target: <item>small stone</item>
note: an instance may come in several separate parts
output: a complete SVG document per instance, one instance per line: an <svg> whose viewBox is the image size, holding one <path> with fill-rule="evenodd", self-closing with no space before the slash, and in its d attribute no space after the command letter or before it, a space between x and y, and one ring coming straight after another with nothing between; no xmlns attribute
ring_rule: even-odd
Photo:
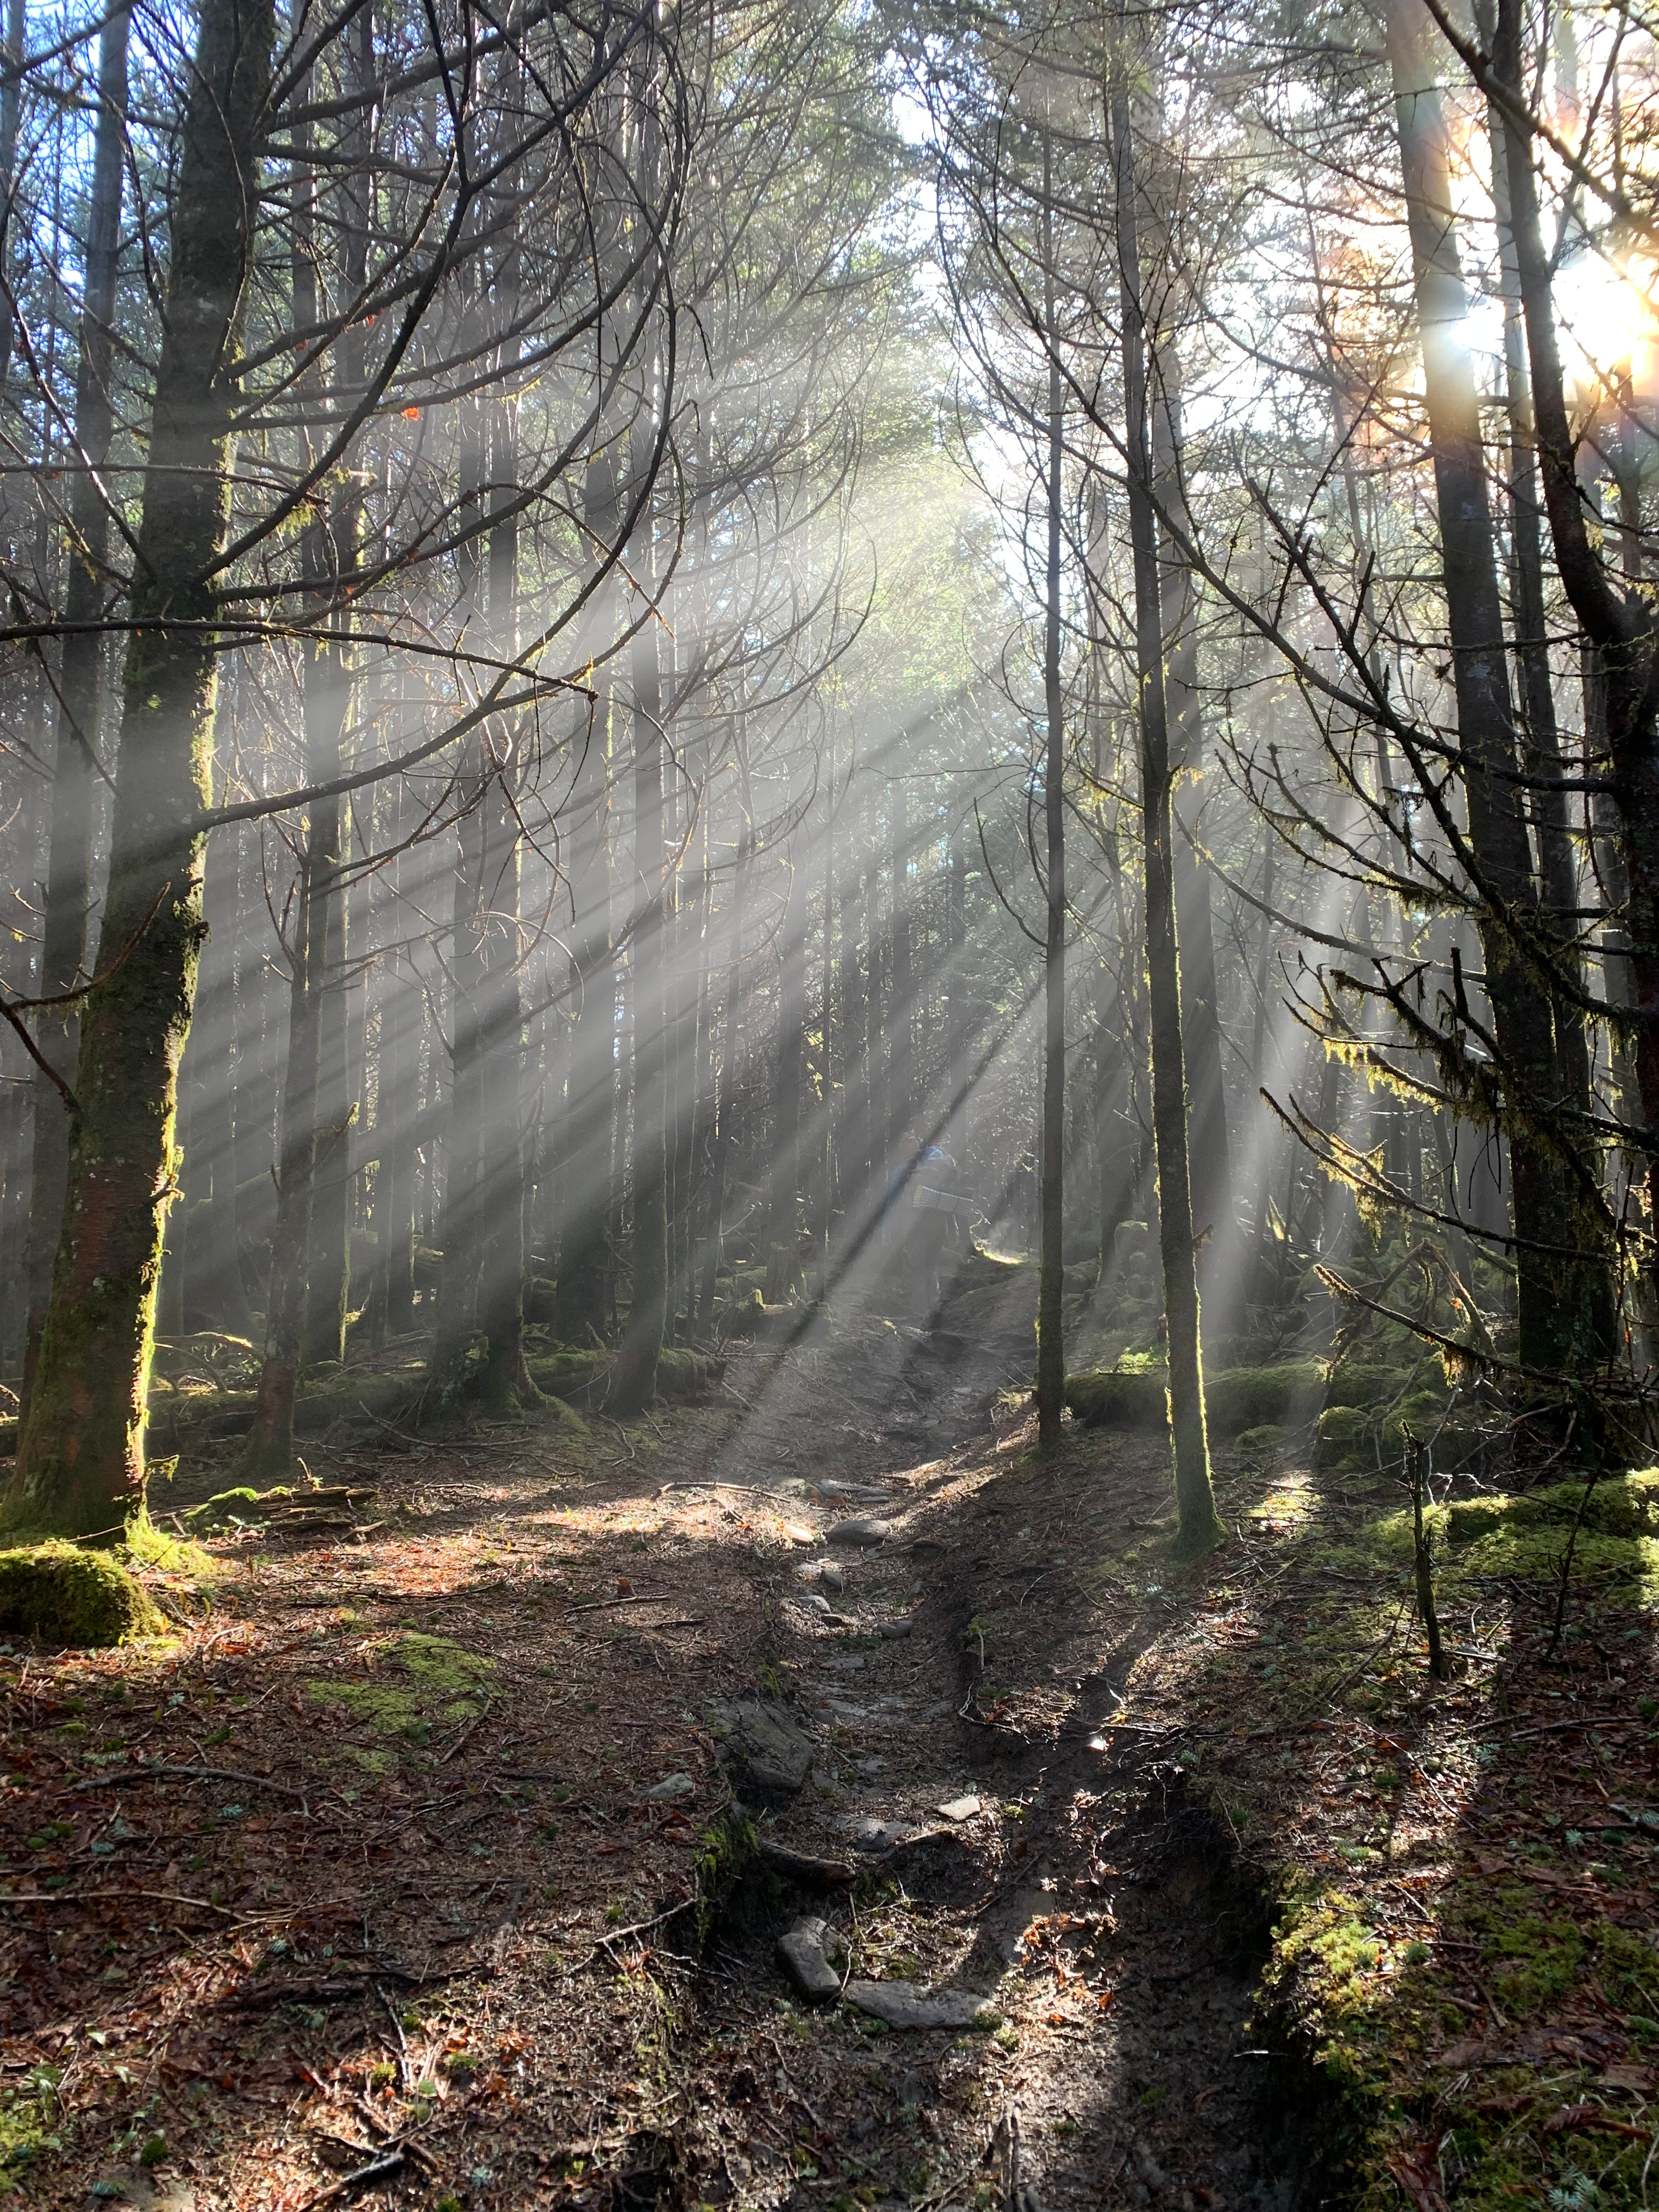
<svg viewBox="0 0 1659 2212"><path fill-rule="evenodd" d="M947 1989L935 1990L905 1981L875 1982L849 1979L843 1993L846 2002L896 2029L994 2027L1001 2016L988 2001L973 1992Z"/></svg>
<svg viewBox="0 0 1659 2212"><path fill-rule="evenodd" d="M894 1531L892 1524L884 1520L871 1518L858 1518L836 1523L828 1532L826 1540L830 1543L862 1548L875 1548L884 1543Z"/></svg>
<svg viewBox="0 0 1659 2212"><path fill-rule="evenodd" d="M808 1610L820 1615L831 1616L831 1608L828 1600L820 1594L814 1592L807 1595L803 1602Z"/></svg>
<svg viewBox="0 0 1659 2212"><path fill-rule="evenodd" d="M894 1640L908 1638L912 1632L915 1624L914 1615L884 1620L878 1624L879 1633L884 1638Z"/></svg>
<svg viewBox="0 0 1659 2212"><path fill-rule="evenodd" d="M813 1545L818 1541L818 1535L816 1530L802 1524L793 1523L784 1523L783 1533L792 1542L803 1545Z"/></svg>
<svg viewBox="0 0 1659 2212"><path fill-rule="evenodd" d="M966 1821L979 1813L981 1808L981 1800L975 1796L969 1795L957 1797L943 1803L934 1808L940 1816L954 1822Z"/></svg>
<svg viewBox="0 0 1659 2212"><path fill-rule="evenodd" d="M819 1568L819 1577L826 1589L840 1594L844 1589L846 1581L844 1570L835 1562L824 1561Z"/></svg>
<svg viewBox="0 0 1659 2212"><path fill-rule="evenodd" d="M842 1984L841 1974L830 1960L844 1952L839 1938L822 1918L810 1916L798 1920L778 1941L775 1950L779 1964L799 1993L811 2002L822 2002L838 1995Z"/></svg>
<svg viewBox="0 0 1659 2212"><path fill-rule="evenodd" d="M647 1802L672 1802L695 1796L696 1785L693 1778L686 1772L675 1772L665 1777L644 1793Z"/></svg>

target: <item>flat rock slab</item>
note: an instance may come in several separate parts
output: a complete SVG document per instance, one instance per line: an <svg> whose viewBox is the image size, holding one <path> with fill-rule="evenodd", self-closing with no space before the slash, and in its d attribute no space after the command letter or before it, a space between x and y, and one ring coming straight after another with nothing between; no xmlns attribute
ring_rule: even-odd
<svg viewBox="0 0 1659 2212"><path fill-rule="evenodd" d="M962 1796L940 1804L934 1808L940 1816L954 1822L963 1822L972 1818L981 1810L981 1801L977 1796Z"/></svg>
<svg viewBox="0 0 1659 2212"><path fill-rule="evenodd" d="M647 1802L671 1802L691 1797L696 1793L694 1778L686 1772L675 1772L664 1778L645 1791L644 1796Z"/></svg>
<svg viewBox="0 0 1659 2212"><path fill-rule="evenodd" d="M831 1960L845 1954L841 1939L821 1917L809 1916L798 1920L778 1941L775 1952L779 1963L799 1994L811 2002L822 2002L836 1996L842 1990L842 1975Z"/></svg>
<svg viewBox="0 0 1659 2212"><path fill-rule="evenodd" d="M850 1839L853 1848L861 1853L875 1856L884 1854L908 1841L920 1832L912 1823L865 1816L850 1823Z"/></svg>
<svg viewBox="0 0 1659 2212"><path fill-rule="evenodd" d="M894 1532L892 1523L877 1518L854 1518L834 1524L827 1533L826 1540L829 1543L862 1548L875 1548L884 1543Z"/></svg>
<svg viewBox="0 0 1659 2212"><path fill-rule="evenodd" d="M811 1757L811 1744L786 1707L770 1701L755 1700L716 1706L711 1716L711 1723L738 1783L765 1796L796 1794L805 1784Z"/></svg>
<svg viewBox="0 0 1659 2212"><path fill-rule="evenodd" d="M960 2029L995 2027L1001 2017L993 2003L973 1992L948 1989L934 1990L902 1980L876 1982L849 1978L842 1995L847 2003L896 2029Z"/></svg>

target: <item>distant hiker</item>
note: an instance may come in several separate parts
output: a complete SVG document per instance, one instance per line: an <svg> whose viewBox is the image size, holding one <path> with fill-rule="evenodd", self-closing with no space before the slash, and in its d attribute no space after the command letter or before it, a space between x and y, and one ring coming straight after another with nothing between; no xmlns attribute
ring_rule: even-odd
<svg viewBox="0 0 1659 2212"><path fill-rule="evenodd" d="M946 1245L959 1241L962 1232L960 1215L967 1202L952 1190L957 1165L953 1157L939 1146L907 1132L901 1139L900 1163L889 1176L882 1212L888 1238L899 1245L907 1292L925 1322L939 1303L940 1262Z"/></svg>

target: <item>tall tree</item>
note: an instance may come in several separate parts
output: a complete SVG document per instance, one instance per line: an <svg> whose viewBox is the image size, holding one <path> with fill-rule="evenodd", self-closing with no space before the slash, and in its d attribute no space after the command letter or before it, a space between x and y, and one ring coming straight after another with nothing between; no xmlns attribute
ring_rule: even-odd
<svg viewBox="0 0 1659 2212"><path fill-rule="evenodd" d="M271 0L203 0L182 126L177 191L171 216L165 324L142 498L115 785L110 877L99 946L103 979L85 1004L77 1060L64 1221L30 1401L4 1516L8 1523L86 1533L109 1528L143 1506L144 1413L165 1212L172 1194L178 1063L188 1024L200 943L203 836L197 817L212 801L209 776L217 668L214 574L224 548L229 511L229 449L275 31Z"/></svg>
<svg viewBox="0 0 1659 2212"><path fill-rule="evenodd" d="M1126 419L1124 438L1133 556L1148 986L1151 1021L1153 1124L1169 1358L1169 1387L1178 1522L1175 1548L1180 1556L1196 1557L1225 1538L1212 1494L1205 1406L1195 1243L1192 1204L1171 831L1172 774L1164 684L1164 639L1148 403L1146 320L1143 313L1133 147L1126 57L1119 60L1111 91L1111 137Z"/></svg>
<svg viewBox="0 0 1659 2212"><path fill-rule="evenodd" d="M102 623L110 594L110 491L105 479L114 417L112 379L126 122L130 9L123 5L106 19L100 37L92 190L88 211L76 396L74 479L70 504L64 641L57 684L58 722L40 988L42 996L73 994L82 979L90 916L94 784L103 772L100 749L107 643ZM79 1045L79 1000L65 994L63 1005L44 1010L35 1043L58 1080L43 1066L35 1079L30 1208L25 1269L28 1318L22 1396L28 1399L62 1224L69 1156L70 1112L58 1085L72 1083ZM13 119L0 133L15 149L16 86L8 82L0 103L12 106ZM12 161L0 143L0 175L9 180Z"/></svg>

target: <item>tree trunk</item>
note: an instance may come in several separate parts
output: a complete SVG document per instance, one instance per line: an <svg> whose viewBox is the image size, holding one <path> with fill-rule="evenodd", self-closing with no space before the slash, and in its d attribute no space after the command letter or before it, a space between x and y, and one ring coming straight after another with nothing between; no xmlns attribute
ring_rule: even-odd
<svg viewBox="0 0 1659 2212"><path fill-rule="evenodd" d="M1066 905L1064 799L1065 729L1061 661L1062 630L1061 581L1063 427L1062 393L1054 291L1051 140L1045 130L1043 140L1043 263L1046 340L1048 356L1044 664L1046 738L1043 767L1045 847L1044 1038L1039 1168L1040 1240L1036 1393L1040 1443L1048 1448L1059 1443L1066 1381L1063 1302L1066 957Z"/></svg>
<svg viewBox="0 0 1659 2212"><path fill-rule="evenodd" d="M726 975L722 1043L698 1299L698 1334L710 1334L721 1249L723 1214L732 1146L737 1091L738 998L742 968L742 940L751 830L745 819L733 874L730 927L731 952Z"/></svg>
<svg viewBox="0 0 1659 2212"><path fill-rule="evenodd" d="M100 965L106 977L83 1006L63 1233L6 1521L76 1534L107 1529L143 1512L143 1425L165 1209L172 1196L177 1066L190 1022L201 934L202 836L191 824L209 802L216 671L215 571L226 542L229 495L228 444L242 323L275 23L270 0L201 0L194 65L181 126L164 322L142 499Z"/></svg>
<svg viewBox="0 0 1659 2212"><path fill-rule="evenodd" d="M1629 890L1626 967L1634 1003L1636 1079L1644 1124L1650 1234L1656 1217L1654 1164L1659 1153L1659 628L1646 595L1615 586L1604 555L1591 536L1581 498L1554 318L1551 256L1544 238L1529 137L1506 111L1504 131L1510 218L1526 325L1540 463L1559 571L1571 604L1596 653L1613 787ZM1524 112L1523 27L1517 0L1498 0L1493 73Z"/></svg>
<svg viewBox="0 0 1659 2212"><path fill-rule="evenodd" d="M39 995L69 992L80 981L87 950L93 831L93 784L100 742L106 642L99 627L107 596L108 513L101 476L109 452L113 417L111 375L123 187L130 12L124 7L105 21L100 41L92 198L89 210L76 403L76 439L82 455L71 493L51 833ZM60 1092L43 1072L33 1081L33 1153L25 1275L28 1315L22 1395L27 1408L64 1218L70 1139L69 1116ZM79 1006L43 1010L37 1024L36 1047L66 1084L73 1079L79 1044ZM13 79L3 95L14 111L4 134L15 152L17 82ZM13 157L0 145L0 167L9 189Z"/></svg>
<svg viewBox="0 0 1659 2212"><path fill-rule="evenodd" d="M890 1145L896 1142L908 1128L915 1107L913 946L909 909L908 799L907 786L896 775L889 784L891 873L888 963L889 988L887 1004L888 1072L885 1129Z"/></svg>
<svg viewBox="0 0 1659 2212"><path fill-rule="evenodd" d="M664 901L665 890L661 686L656 624L647 617L636 631L632 653L635 928L633 934L634 1092L630 1152L632 1197L632 1278L629 1316L618 1350L613 1396L621 1411L639 1411L653 1398L666 1310L666 1164L665 1114ZM647 543L637 570L643 590L653 589L654 566Z"/></svg>
<svg viewBox="0 0 1659 2212"><path fill-rule="evenodd" d="M1121 307L1129 510L1133 565L1155 1149L1169 1360L1170 1399L1178 1522L1175 1547L1178 1556L1196 1557L1225 1537L1215 1508L1210 1471L1203 1389L1199 1299L1189 1172L1186 1092L1171 844L1171 770L1164 683L1164 629L1160 602L1158 553L1148 434L1146 374L1128 93L1120 76L1112 94L1116 223Z"/></svg>
<svg viewBox="0 0 1659 2212"><path fill-rule="evenodd" d="M342 878L347 860L345 814L339 799L318 801L313 813L316 878L323 904L312 986L319 994L315 1151L301 1364L338 1364L343 1358L349 1298L350 1216L350 1133L358 1109L350 1091L347 990L349 899ZM320 690L317 716L326 764L313 771L319 777L339 774L340 739L349 709L350 678L336 653L326 666L307 662L307 706L313 684Z"/></svg>
<svg viewBox="0 0 1659 2212"><path fill-rule="evenodd" d="M487 1401L503 1409L540 1400L526 1361L523 1336L525 1170L523 1010L519 981L521 862L515 794L519 732L503 733L501 764L488 795L485 843L485 999L483 1044L486 1127L478 1194L483 1214L478 1316L487 1344L481 1385ZM518 532L515 517L504 512L496 519L489 539L489 611L493 648L505 659L518 651ZM509 401L498 410L491 474L498 508L509 508L518 489L516 417Z"/></svg>
<svg viewBox="0 0 1659 2212"><path fill-rule="evenodd" d="M1480 931L1501 1066L1499 1116L1510 1146L1519 1311L1518 1357L1528 1369L1565 1376L1609 1357L1613 1347L1612 1281L1594 1162L1560 1121L1559 1057L1551 1000L1516 939L1524 930L1540 945L1550 933L1540 906L1515 770L1517 765L1492 526L1451 187L1449 150L1422 0L1388 0L1386 27L1413 257L1470 848L1480 880Z"/></svg>
<svg viewBox="0 0 1659 2212"><path fill-rule="evenodd" d="M1232 1208L1229 1140L1209 875L1194 849L1204 750L1195 599L1190 566L1173 535L1161 537L1160 601L1165 628L1165 679L1173 777L1188 796L1171 798L1179 819L1172 852L1195 1222L1211 1252L1221 1256ZM1152 417L1152 463L1159 510L1177 531L1189 528L1182 464L1180 363L1173 343L1157 349Z"/></svg>
<svg viewBox="0 0 1659 2212"><path fill-rule="evenodd" d="M774 1120L768 1206L769 1249L765 1297L769 1304L784 1304L801 1283L797 1220L800 1175L805 1015L805 967L806 916L806 877L804 865L792 857L780 952L776 1051L773 1091Z"/></svg>
<svg viewBox="0 0 1659 2212"><path fill-rule="evenodd" d="M326 933L326 895L318 878L320 857L307 842L300 872L289 992L288 1056L283 1084L276 1200L263 1352L253 1421L240 1459L241 1479L256 1487L288 1480L294 1468L294 1405L300 1370L318 1125L317 1110L321 995L315 972Z"/></svg>

